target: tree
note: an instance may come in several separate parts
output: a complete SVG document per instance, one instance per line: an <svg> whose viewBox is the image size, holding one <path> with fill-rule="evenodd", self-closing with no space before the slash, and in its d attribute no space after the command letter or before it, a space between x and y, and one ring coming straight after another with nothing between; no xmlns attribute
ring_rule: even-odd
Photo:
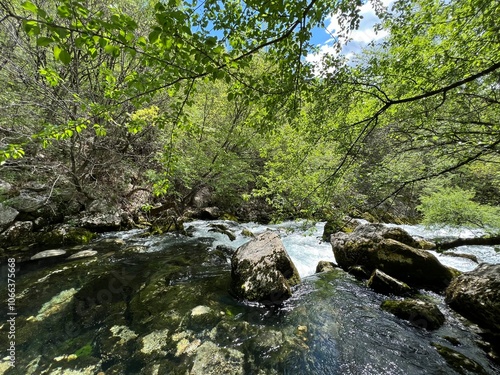
<svg viewBox="0 0 500 375"><path fill-rule="evenodd" d="M346 141L342 152L344 156L330 172L331 180L341 177L352 165L364 160L365 168L369 168L370 177L362 171L374 189L373 206L379 205L402 193L417 197L410 192L423 181L461 170L466 166L487 164L494 170L498 170L500 139L499 105L498 96L500 59L499 61L500 42L495 21L500 11L498 4L479 0L460 0L448 2L416 1L396 1L391 10L384 14L382 25L389 33L389 37L381 44L371 46L342 69L325 61L324 77L315 93L315 112L321 113L333 127L323 133Z"/></svg>
<svg viewBox="0 0 500 375"><path fill-rule="evenodd" d="M311 30L332 13L338 14L341 36L358 27L361 1L304 0L263 2L172 1L135 4L124 2L109 4L68 0L58 3L47 1L18 3L0 1L2 33L21 30L22 45L29 45L30 68L38 80L33 87L45 87L39 98L52 97L56 111L38 122L40 111L34 111L35 126L27 125L25 139L9 138L4 145L3 158L23 155L22 145L32 144L33 138L43 144L65 144L67 169L77 190L84 191L84 184L91 185L100 160L109 161L97 181L104 181L110 165L123 155L114 151L125 150L134 164L133 154L147 145L145 133L158 142L144 154L144 162L166 143L164 156L153 159L153 173L158 191L166 192L174 185L184 192L220 175L221 165L241 166L241 152L226 153L242 139L220 143L218 138L227 140L230 104L212 102L225 108L218 117L203 109L209 91L222 92L247 120L234 125L247 137L255 130L269 134L268 145L250 145L260 149L263 169L254 193L296 215L352 205L338 202L351 199L363 210L386 202L402 193L413 202L423 181L467 168L478 171L486 164L497 165L500 140L498 117L499 41L496 23L500 6L485 0L457 0L449 2L398 1L386 12L378 1L372 1L390 34L385 43L368 48L358 60L347 63L341 55L327 57L324 75L316 78L303 57L314 49L310 42ZM216 123L216 137L207 136L195 147L186 147L186 140L193 140L207 117ZM192 154L197 166L189 166L186 150ZM228 177L221 178L213 185L227 186ZM21 48L13 61L27 57ZM207 144L219 149L207 153ZM20 40L16 31L10 40ZM19 82L17 91L26 84Z"/></svg>
<svg viewBox="0 0 500 375"><path fill-rule="evenodd" d="M441 188L421 197L421 204L417 207L424 215L423 223L429 226L436 225L450 225L456 227L466 226L474 228L480 228L484 229L488 232L498 232L500 229L500 208L487 205L483 205L473 201L475 195L474 191L460 189L461 188Z"/></svg>
<svg viewBox="0 0 500 375"><path fill-rule="evenodd" d="M68 15L70 11L66 4L58 5L51 1L43 1L37 6L31 3L25 3L21 6L26 10L37 11L38 20L58 20L60 26L43 28L35 21L24 20L21 24L16 17L5 15L1 24L5 38L2 46L3 68L0 72L3 87L9 88L10 92L1 98L3 108L7 108L2 117L2 131L8 154L12 144L19 146L26 154L24 159L16 162L9 161L2 166L6 170L30 169L39 170L38 179L42 182L50 181L55 186L72 186L77 192L76 198L82 205L95 198L104 197L117 201L117 192L126 192L141 183L137 173L145 161L149 162L155 147L155 128L149 124L131 127L136 110L143 108L142 101L124 100L123 86L146 70L139 59L131 55L121 57L102 40L91 44L70 31L72 22L78 18L78 14ZM137 17L140 13L146 25L150 17L132 2L124 1L115 5L116 9ZM20 4L15 2L2 7L9 12L22 12ZM94 12L102 13L110 10L98 2L90 4ZM98 184L112 189L94 189ZM2 159L8 159L9 155L4 153Z"/></svg>

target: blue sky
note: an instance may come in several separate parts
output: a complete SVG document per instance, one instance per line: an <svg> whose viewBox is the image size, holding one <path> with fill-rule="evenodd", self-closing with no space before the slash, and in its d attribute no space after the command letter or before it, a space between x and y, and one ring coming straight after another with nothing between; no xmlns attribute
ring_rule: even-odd
<svg viewBox="0 0 500 375"><path fill-rule="evenodd" d="M359 29L352 32L350 36L351 40L343 49L343 53L349 58L355 53L360 52L362 48L366 46L371 42L383 39L388 33L384 31L380 31L377 35L373 29L375 24L379 22L378 18L369 1L361 7L360 11L362 18ZM325 28L316 28L313 33L312 43L319 47L320 51L317 55L308 55L306 59L311 62L319 62L324 54L334 54L333 38L338 27L337 19L334 15L330 15L325 22ZM390 6L395 0L381 0L384 6Z"/></svg>

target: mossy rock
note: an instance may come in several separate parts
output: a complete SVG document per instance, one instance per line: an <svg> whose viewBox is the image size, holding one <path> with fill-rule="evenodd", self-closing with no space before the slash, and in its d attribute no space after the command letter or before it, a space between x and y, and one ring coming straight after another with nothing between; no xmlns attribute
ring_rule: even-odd
<svg viewBox="0 0 500 375"><path fill-rule="evenodd" d="M337 264L347 271L354 266L362 266L371 274L374 270L378 269L395 278L404 282L413 287L429 289L438 292L444 290L455 276L455 272L440 263L438 259L429 252L415 248L415 241L409 234L398 228L386 228L381 225L369 224L358 227L350 236L339 232L331 238L332 246Z"/></svg>
<svg viewBox="0 0 500 375"><path fill-rule="evenodd" d="M389 312L402 319L409 321L412 325L429 330L433 330L437 329L443 325L445 321L445 317L444 316L436 305L431 303L418 300L408 299L410 300L390 300L384 301L381 305L382 309Z"/></svg>
<svg viewBox="0 0 500 375"><path fill-rule="evenodd" d="M61 226L56 228L49 232L42 232L36 233L37 238L39 243L45 246L77 245L87 244L96 237L96 234L86 229L82 228L76 228L65 226Z"/></svg>
<svg viewBox="0 0 500 375"><path fill-rule="evenodd" d="M184 221L174 217L170 217L166 219L158 219L153 222L149 229L149 233L152 235L161 235L161 234L174 232L180 233L184 233Z"/></svg>
<svg viewBox="0 0 500 375"><path fill-rule="evenodd" d="M316 273L326 272L330 272L339 269L339 268L335 263L327 261L319 261L316 268Z"/></svg>
<svg viewBox="0 0 500 375"><path fill-rule="evenodd" d="M224 220L236 222L238 222L238 218L234 215L226 212L221 215L221 219Z"/></svg>
<svg viewBox="0 0 500 375"><path fill-rule="evenodd" d="M219 224L209 224L210 227L209 232L213 232L223 234L227 236L230 240L230 241L234 241L236 238L236 237L225 225Z"/></svg>
<svg viewBox="0 0 500 375"><path fill-rule="evenodd" d="M244 228L241 233L242 236L246 237L253 238L255 237L254 233L249 230L250 229Z"/></svg>
<svg viewBox="0 0 500 375"><path fill-rule="evenodd" d="M261 234L254 239L239 247L232 257L231 263L232 267L231 278L232 276L231 289L232 294L241 299L252 301L260 302L267 305L279 305L285 300L291 297L292 293L291 287L300 283L300 276L293 262L288 255L284 246L279 237L276 233L269 231Z"/></svg>
<svg viewBox="0 0 500 375"><path fill-rule="evenodd" d="M404 295L408 295L412 293L412 289L407 284L396 279L392 277L377 269L373 271L373 273L368 281L367 286L371 288L379 293L385 294Z"/></svg>
<svg viewBox="0 0 500 375"><path fill-rule="evenodd" d="M477 374L487 374L483 367L463 354L448 347L437 343L431 343L436 348L438 352L446 361L450 367L451 367L460 374L464 374L464 375L472 373Z"/></svg>
<svg viewBox="0 0 500 375"><path fill-rule="evenodd" d="M359 226L359 222L351 218L347 217L340 220L328 220L325 224L322 236L323 241L328 242L332 234L339 232L351 233Z"/></svg>

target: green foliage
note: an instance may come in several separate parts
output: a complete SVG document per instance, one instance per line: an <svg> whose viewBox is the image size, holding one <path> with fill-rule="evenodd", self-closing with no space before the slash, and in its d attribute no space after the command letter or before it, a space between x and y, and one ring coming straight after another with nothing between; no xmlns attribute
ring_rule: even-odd
<svg viewBox="0 0 500 375"><path fill-rule="evenodd" d="M73 0L14 1L1 5L0 51L6 62L0 72L0 109L0 164L15 169L21 161L52 179L55 171L80 194L89 198L119 196L138 187L152 188L156 199L173 199L181 206L188 205L198 190L209 187L215 201L231 210L254 199L265 200L275 211L276 218L304 217L343 218L344 214L379 208L403 211L400 206L413 208L427 180L446 175L450 184L478 192L478 202L499 204L499 70L498 4L483 0L426 1L422 0L398 1L386 12L373 0L389 35L383 43L371 46L348 64L342 55L326 57L323 75L317 77L303 57L315 49L310 40L313 28L321 26L329 14L336 13L340 24L336 49L340 53L341 43L359 23L361 2L347 0L293 1L142 1L120 0L114 3ZM469 211L481 211L486 216L486 206L467 206ZM464 192L456 201L474 203ZM121 193L111 194L100 185Z"/></svg>
<svg viewBox="0 0 500 375"><path fill-rule="evenodd" d="M483 228L491 232L498 232L500 229L500 208L487 205L483 205L473 201L475 195L474 191L457 188L449 188L443 187L431 193L420 197L421 203L417 208L424 215L422 223L426 225L448 225L458 227L463 226Z"/></svg>

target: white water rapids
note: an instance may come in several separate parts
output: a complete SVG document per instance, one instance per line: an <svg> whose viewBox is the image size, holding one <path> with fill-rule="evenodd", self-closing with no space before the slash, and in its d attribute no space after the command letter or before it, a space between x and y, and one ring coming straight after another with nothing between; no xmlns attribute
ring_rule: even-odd
<svg viewBox="0 0 500 375"><path fill-rule="evenodd" d="M324 229L325 222L313 223L304 221L286 222L280 224L266 225L251 223L238 224L230 221L216 221L212 222L202 221L195 221L186 224L186 227L192 227L195 237L210 237L215 239L213 246L224 245L235 249L251 239L241 234L244 229L250 230L254 234L259 234L267 230L278 231L286 250L296 266L301 277L309 276L314 274L319 260L335 262L335 258L330 243L322 241L321 237ZM460 229L445 228L429 229L419 225L401 225L387 224L387 226L396 226L405 230L411 235L418 238L423 238L431 241L437 238L467 238L481 236L483 232L466 228ZM451 252L475 255L480 263L484 262L494 264L500 264L500 253L496 252L493 246L464 246L450 250ZM478 264L471 260L466 258L444 255L431 251L439 260L443 264L464 272L473 270ZM234 241L230 241L227 235L210 231L212 224L222 224L237 236Z"/></svg>

